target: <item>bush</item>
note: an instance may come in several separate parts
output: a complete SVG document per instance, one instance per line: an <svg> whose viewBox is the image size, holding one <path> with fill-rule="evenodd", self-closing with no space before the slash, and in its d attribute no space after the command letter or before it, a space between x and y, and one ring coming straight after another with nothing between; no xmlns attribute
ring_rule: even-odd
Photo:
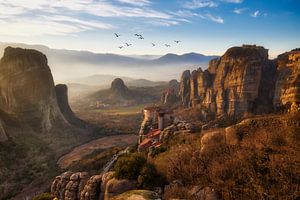
<svg viewBox="0 0 300 200"><path fill-rule="evenodd" d="M130 156L125 156L120 158L117 162L114 169L115 171L115 177L118 179L129 179L136 180L140 174L140 172L143 167L146 163L147 162L146 158L138 154L133 154Z"/></svg>
<svg viewBox="0 0 300 200"><path fill-rule="evenodd" d="M34 197L33 200L52 200L56 197L49 193L43 193L41 194L40 194Z"/></svg>
<svg viewBox="0 0 300 200"><path fill-rule="evenodd" d="M163 176L159 174L154 165L146 161L148 160L142 155L140 154L130 154L132 155L125 156L120 158L117 162L114 169L115 169L115 178L120 179L126 179L137 180L137 186L138 188L151 190L155 187L159 186L163 186L165 182Z"/></svg>
<svg viewBox="0 0 300 200"><path fill-rule="evenodd" d="M164 180L162 176L158 173L154 165L150 163L147 163L141 170L137 180L137 185L140 189L141 188L149 190L153 190L155 186L163 186L165 181Z"/></svg>

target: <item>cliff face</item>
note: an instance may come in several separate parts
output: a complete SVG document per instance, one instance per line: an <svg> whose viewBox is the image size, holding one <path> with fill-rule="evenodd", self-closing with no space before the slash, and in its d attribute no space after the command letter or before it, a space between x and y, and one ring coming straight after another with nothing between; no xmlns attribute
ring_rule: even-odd
<svg viewBox="0 0 300 200"><path fill-rule="evenodd" d="M245 45L241 47L234 47L229 49L221 58L210 61L208 70L203 71L200 69L192 72L186 71L182 75L179 94L181 99L182 105L186 107L199 107L208 112L212 113L216 116L226 115L231 116L241 116L247 113L260 113L272 111L275 105L283 105L294 102L300 102L300 94L299 83L300 77L299 73L300 53L295 51L284 54L278 57L277 61L272 61L268 59L268 50L254 45Z"/></svg>
<svg viewBox="0 0 300 200"><path fill-rule="evenodd" d="M71 124L77 126L82 126L87 125L85 122L80 119L76 117L71 108L68 101L68 90L67 85L63 84L59 84L55 86L56 95L59 108L65 119Z"/></svg>
<svg viewBox="0 0 300 200"><path fill-rule="evenodd" d="M277 76L276 87L273 101L276 107L293 103L293 102L300 103L300 51L292 51L278 56L277 63Z"/></svg>
<svg viewBox="0 0 300 200"><path fill-rule="evenodd" d="M170 104L175 103L179 100L178 99L179 85L178 81L174 79L175 80L172 80L168 83L168 87L166 91L163 94L161 98L162 103L166 104Z"/></svg>
<svg viewBox="0 0 300 200"><path fill-rule="evenodd" d="M65 121L58 107L57 102L53 79L48 65L46 56L37 51L24 49L7 47L5 50L3 58L0 61L0 110L1 110L8 115L13 117L37 130L44 132L50 130L55 122L65 122Z"/></svg>

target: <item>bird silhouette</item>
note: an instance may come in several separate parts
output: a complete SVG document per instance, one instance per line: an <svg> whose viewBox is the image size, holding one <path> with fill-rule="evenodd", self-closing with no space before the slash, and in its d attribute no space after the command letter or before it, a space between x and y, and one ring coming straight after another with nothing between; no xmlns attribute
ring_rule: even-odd
<svg viewBox="0 0 300 200"><path fill-rule="evenodd" d="M120 34L114 33L117 38L121 36Z"/></svg>
<svg viewBox="0 0 300 200"><path fill-rule="evenodd" d="M131 46L133 45L129 43L125 43L127 47Z"/></svg>
<svg viewBox="0 0 300 200"><path fill-rule="evenodd" d="M122 46L117 47L120 49L121 49L124 47Z"/></svg>
<svg viewBox="0 0 300 200"><path fill-rule="evenodd" d="M171 47L171 45L167 44L164 45L167 47Z"/></svg>
<svg viewBox="0 0 300 200"><path fill-rule="evenodd" d="M151 42L152 46L156 46L156 44L152 43Z"/></svg>
<svg viewBox="0 0 300 200"><path fill-rule="evenodd" d="M181 42L180 40L174 40L175 44L176 42L177 44Z"/></svg>
<svg viewBox="0 0 300 200"><path fill-rule="evenodd" d="M144 40L142 39L144 39L141 35L138 39Z"/></svg>
<svg viewBox="0 0 300 200"><path fill-rule="evenodd" d="M142 35L140 34L133 34L138 37L142 37Z"/></svg>

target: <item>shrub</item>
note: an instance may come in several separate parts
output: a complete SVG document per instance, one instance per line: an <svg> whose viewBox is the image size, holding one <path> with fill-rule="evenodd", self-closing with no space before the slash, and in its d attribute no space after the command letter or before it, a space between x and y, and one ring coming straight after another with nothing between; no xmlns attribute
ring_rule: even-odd
<svg viewBox="0 0 300 200"><path fill-rule="evenodd" d="M115 178L120 179L126 179L137 180L137 186L138 188L151 190L155 187L159 186L163 186L165 182L163 176L159 174L154 165L148 162L147 161L147 160L143 155L139 154L132 154L120 158L117 162L114 169L115 169Z"/></svg>
<svg viewBox="0 0 300 200"><path fill-rule="evenodd" d="M119 159L118 160L114 168L115 172L115 177L118 179L129 179L136 180L140 174L140 172L143 167L147 161L145 157L141 155L137 154L133 154L131 155L122 157Z"/></svg>
<svg viewBox="0 0 300 200"><path fill-rule="evenodd" d="M40 194L34 197L33 200L52 200L56 197L49 193L43 193L41 194Z"/></svg>
<svg viewBox="0 0 300 200"><path fill-rule="evenodd" d="M140 188L151 190L156 186L160 186L164 185L164 181L165 182L163 178L157 171L154 165L150 163L146 163L142 169L141 170L137 180L137 186Z"/></svg>

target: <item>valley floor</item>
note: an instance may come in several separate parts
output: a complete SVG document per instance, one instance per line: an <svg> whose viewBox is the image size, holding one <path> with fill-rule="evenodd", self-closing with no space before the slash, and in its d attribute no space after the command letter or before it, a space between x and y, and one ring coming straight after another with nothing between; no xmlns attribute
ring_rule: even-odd
<svg viewBox="0 0 300 200"><path fill-rule="evenodd" d="M72 163L81 159L85 156L90 154L99 149L103 150L115 147L126 147L136 143L138 138L138 136L133 134L128 134L126 135L119 135L109 136L102 138L97 139L87 143L81 145L75 148L71 151L60 158L57 163L58 164L60 168L65 169L72 164Z"/></svg>

